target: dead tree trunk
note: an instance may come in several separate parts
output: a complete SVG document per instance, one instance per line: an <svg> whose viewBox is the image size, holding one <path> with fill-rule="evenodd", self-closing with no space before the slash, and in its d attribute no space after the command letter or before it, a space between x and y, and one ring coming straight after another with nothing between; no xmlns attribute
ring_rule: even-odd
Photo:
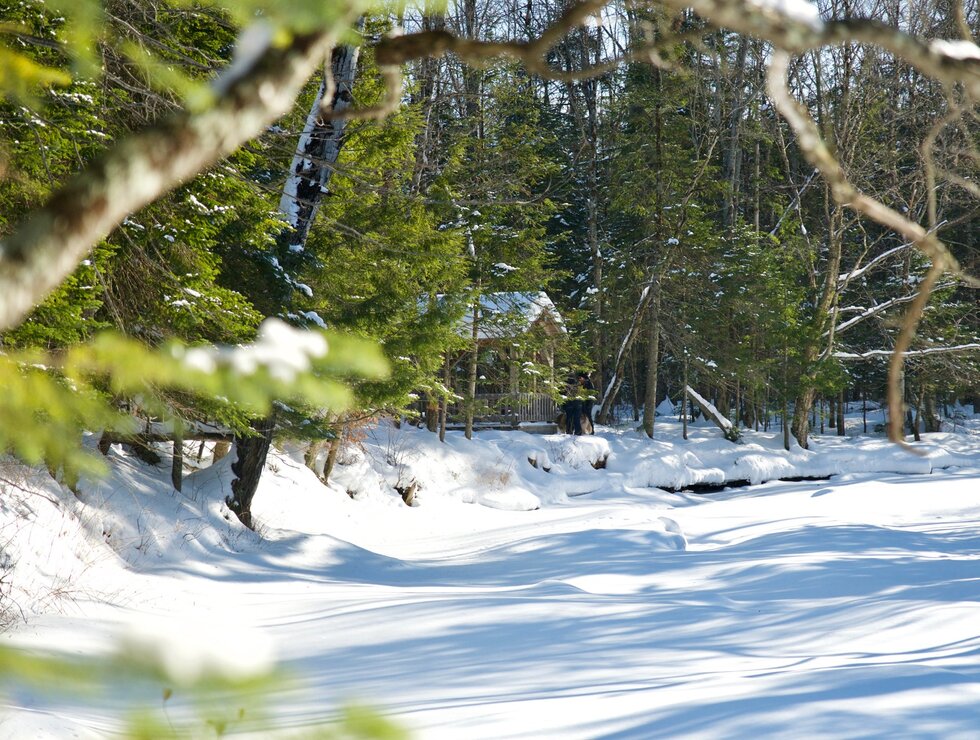
<svg viewBox="0 0 980 740"><path fill-rule="evenodd" d="M737 425L733 424L728 418L693 389L689 386L685 386L685 395L697 403L700 408L703 415L710 420L722 431L725 438L731 441L737 441L740 435Z"/></svg>

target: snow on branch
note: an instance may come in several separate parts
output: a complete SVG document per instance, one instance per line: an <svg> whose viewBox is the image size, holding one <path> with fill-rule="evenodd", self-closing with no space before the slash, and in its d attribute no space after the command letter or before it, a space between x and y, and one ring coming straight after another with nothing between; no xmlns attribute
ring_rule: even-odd
<svg viewBox="0 0 980 740"><path fill-rule="evenodd" d="M776 48L798 53L845 41L874 44L904 59L927 75L947 85L962 84L967 94L980 99L980 49L971 42L934 40L930 42L870 19L821 20L815 5L805 0L665 0L665 4L678 12L687 12L691 8L714 25L772 42ZM566 73L547 64L547 52L571 30L585 24L608 4L608 0L581 0L573 4L536 39L527 42L485 41L459 37L445 30L420 32L383 40L377 48L377 58L380 64L397 65L421 57L439 57L450 51L466 63L480 65L494 57L518 59L531 71L547 78L562 80L596 76L611 71L625 61L658 61L657 48L683 39L683 33L665 37L658 44L584 70Z"/></svg>
<svg viewBox="0 0 980 740"><path fill-rule="evenodd" d="M864 310L860 314L849 319L837 325L833 330L834 334L837 335L870 318L882 313L895 306L912 302L918 297L919 293L917 292L912 294L901 296L888 300ZM936 289L941 289L955 286L954 282L936 286ZM827 331L822 335L825 337L829 336L831 332Z"/></svg>
<svg viewBox="0 0 980 740"><path fill-rule="evenodd" d="M726 417L710 402L702 396L690 386L688 384L685 388L685 392L701 407L702 411L725 432L733 426L731 421Z"/></svg>
<svg viewBox="0 0 980 740"><path fill-rule="evenodd" d="M253 343L242 346L226 347L204 346L187 348L177 345L174 352L187 366L205 373L212 374L220 367L228 367L239 375L251 375L264 368L273 378L284 383L291 383L299 376L310 371L314 360L327 354L327 341L322 334L295 328L278 319L270 318L263 322Z"/></svg>
<svg viewBox="0 0 980 740"><path fill-rule="evenodd" d="M866 264L847 273L841 273L838 277L838 284L843 284L851 281L865 274L882 262L914 246L913 242L906 242L906 243L888 250L872 259Z"/></svg>
<svg viewBox="0 0 980 740"><path fill-rule="evenodd" d="M691 386L686 385L684 390L687 395L697 403L705 417L711 420L722 432L726 439L733 442L737 442L741 435L739 429L710 402L698 393Z"/></svg>
<svg viewBox="0 0 980 740"><path fill-rule="evenodd" d="M970 343L961 345L932 347L920 350L911 350L902 352L901 356L905 358L941 354L980 351L980 343ZM858 361L875 358L890 357L894 354L894 350L871 350L863 353L836 352L833 356L841 361Z"/></svg>

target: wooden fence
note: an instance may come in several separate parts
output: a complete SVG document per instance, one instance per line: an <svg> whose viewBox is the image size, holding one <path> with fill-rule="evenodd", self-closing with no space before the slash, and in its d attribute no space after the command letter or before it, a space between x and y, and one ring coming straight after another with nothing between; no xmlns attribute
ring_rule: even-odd
<svg viewBox="0 0 980 740"><path fill-rule="evenodd" d="M516 394L476 394L474 411L474 423L483 426L491 425L503 427L509 426L515 428L522 422L542 422L553 423L559 414L560 408L549 395L538 393L520 393ZM451 401L447 409L447 421L455 426L465 421L465 401ZM419 410L424 418L427 404L424 398L419 403Z"/></svg>

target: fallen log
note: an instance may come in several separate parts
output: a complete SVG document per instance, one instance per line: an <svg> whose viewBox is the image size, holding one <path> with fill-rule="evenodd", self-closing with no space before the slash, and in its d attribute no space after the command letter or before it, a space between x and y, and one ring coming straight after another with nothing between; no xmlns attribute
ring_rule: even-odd
<svg viewBox="0 0 980 740"><path fill-rule="evenodd" d="M726 417L712 404L704 398L688 385L685 388L685 393L693 400L697 403L705 417L711 420L722 432L724 437L730 441L737 442L741 439L741 433L737 425L734 424Z"/></svg>

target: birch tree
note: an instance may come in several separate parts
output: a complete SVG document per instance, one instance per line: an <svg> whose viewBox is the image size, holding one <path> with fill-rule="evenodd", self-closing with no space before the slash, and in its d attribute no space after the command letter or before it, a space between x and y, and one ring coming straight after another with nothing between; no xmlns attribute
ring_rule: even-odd
<svg viewBox="0 0 980 740"><path fill-rule="evenodd" d="M346 119L343 115L353 104L353 88L360 47L344 44L329 50L330 64L324 66L324 71L305 122L283 186L279 207L288 227L280 233L277 245L278 258L276 266L281 270L281 279L285 289L280 292L282 305L288 311L294 291L303 289L306 285L296 280L296 271L307 261L307 240L341 152ZM251 505L265 465L276 427L276 417L275 413L254 423L250 434L235 436L232 489L228 504L246 526L252 527ZM363 26L363 18L355 25L358 30Z"/></svg>

